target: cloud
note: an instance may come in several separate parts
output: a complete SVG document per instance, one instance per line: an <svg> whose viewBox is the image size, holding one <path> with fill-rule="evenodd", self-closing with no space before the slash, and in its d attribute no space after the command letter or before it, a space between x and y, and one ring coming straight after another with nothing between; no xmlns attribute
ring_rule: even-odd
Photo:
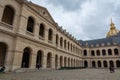
<svg viewBox="0 0 120 80"><path fill-rule="evenodd" d="M61 6L65 9L63 10L70 11L74 11L80 8L80 5L86 1L87 0L51 0L53 1L48 0L48 3L50 3L54 5L55 6L59 6L63 5Z"/></svg>
<svg viewBox="0 0 120 80"><path fill-rule="evenodd" d="M115 23L117 28L120 29L120 4L119 0L86 0L51 0L31 0L34 2L47 8L55 21L61 26L78 39L87 40L87 39L91 39L104 38L109 29L109 26L111 17L113 18L113 22Z"/></svg>

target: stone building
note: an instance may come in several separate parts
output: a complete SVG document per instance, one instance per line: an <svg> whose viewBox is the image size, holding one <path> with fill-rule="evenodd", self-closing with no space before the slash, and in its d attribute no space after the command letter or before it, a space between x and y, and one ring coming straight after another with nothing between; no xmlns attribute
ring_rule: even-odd
<svg viewBox="0 0 120 80"><path fill-rule="evenodd" d="M82 58L83 66L91 68L109 68L107 67L112 66L116 68L120 68L120 31L116 29L116 28L113 22L112 21L111 19L110 29L106 36L106 38L99 39L93 40L84 41L80 40L80 44L81 42L83 49L83 53L81 54L83 54Z"/></svg>
<svg viewBox="0 0 120 80"><path fill-rule="evenodd" d="M40 64L41 68L50 68L69 67L78 67L81 65L82 61L82 47L81 47L79 42L70 34L64 30L54 21L47 9L43 7L27 1L25 0L0 0L0 66L4 66L6 67L6 71L12 71L21 68L35 68L36 66L36 64Z"/></svg>
<svg viewBox="0 0 120 80"><path fill-rule="evenodd" d="M99 68L108 68L110 65L116 67L116 68L120 67L120 34L119 30L116 29L113 22L111 21L110 27L110 31L107 33L107 37L105 38L93 40L84 41L80 40L76 40L73 36L64 30L55 22L46 8L27 1L28 0L0 0L0 66L4 66L6 67L6 71L12 71L18 69L25 68L29 69L36 68L36 64L40 64L41 68L45 69L49 68L70 67L78 67Z"/></svg>

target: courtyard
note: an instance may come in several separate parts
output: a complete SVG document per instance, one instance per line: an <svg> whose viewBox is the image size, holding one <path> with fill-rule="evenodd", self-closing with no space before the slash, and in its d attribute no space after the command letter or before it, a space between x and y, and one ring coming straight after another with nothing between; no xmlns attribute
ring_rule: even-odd
<svg viewBox="0 0 120 80"><path fill-rule="evenodd" d="M24 72L20 72L6 73L8 72L4 73L0 73L0 80L120 80L120 69L116 69L114 73L110 73L108 69L84 69L68 70L57 70L51 69L49 70L38 70L40 71L36 70L32 71L28 72L30 71Z"/></svg>

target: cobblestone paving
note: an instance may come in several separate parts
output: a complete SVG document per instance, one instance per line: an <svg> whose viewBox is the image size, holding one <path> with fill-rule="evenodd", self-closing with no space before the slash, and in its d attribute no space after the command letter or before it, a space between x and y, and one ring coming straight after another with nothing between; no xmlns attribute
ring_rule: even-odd
<svg viewBox="0 0 120 80"><path fill-rule="evenodd" d="M21 72L13 73L0 73L0 80L120 80L120 69L115 69L117 70L113 73L110 73L109 70L105 69L77 69L75 70L41 70L34 72L26 72L22 73L24 72L19 73Z"/></svg>

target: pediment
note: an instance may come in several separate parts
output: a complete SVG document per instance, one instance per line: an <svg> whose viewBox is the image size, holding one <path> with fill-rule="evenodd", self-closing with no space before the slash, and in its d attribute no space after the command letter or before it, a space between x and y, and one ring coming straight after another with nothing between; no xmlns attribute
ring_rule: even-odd
<svg viewBox="0 0 120 80"><path fill-rule="evenodd" d="M46 8L39 5L35 4L31 2L28 2L29 5L35 10L43 17L52 23L55 24L55 22Z"/></svg>

